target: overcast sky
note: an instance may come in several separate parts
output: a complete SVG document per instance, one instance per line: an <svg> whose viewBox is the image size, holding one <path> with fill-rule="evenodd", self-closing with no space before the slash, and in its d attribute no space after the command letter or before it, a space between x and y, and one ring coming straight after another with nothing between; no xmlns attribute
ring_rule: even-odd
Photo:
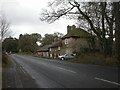
<svg viewBox="0 0 120 90"><path fill-rule="evenodd" d="M29 34L34 33L38 33L42 35L42 36L47 33L51 34L55 32L59 32L65 34L67 33L67 25L73 25L74 23L73 21L64 19L63 18L51 24L49 24L45 22L43 22L39 20L40 14L43 11L41 10L47 6L47 2L50 1L54 1L52 0L0 0L0 13L2 13L6 16L7 20L11 23L10 29L12 30L14 34L13 37L17 37L18 38L20 34L24 34L27 33Z"/></svg>

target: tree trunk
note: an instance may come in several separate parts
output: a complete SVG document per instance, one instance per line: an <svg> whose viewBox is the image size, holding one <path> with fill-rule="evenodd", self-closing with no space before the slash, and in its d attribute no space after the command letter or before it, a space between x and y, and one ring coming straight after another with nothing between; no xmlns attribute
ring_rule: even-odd
<svg viewBox="0 0 120 90"><path fill-rule="evenodd" d="M115 43L116 47L115 45L116 49L116 54L115 52L116 56L116 57L119 61L120 63L120 2L114 2L114 6L115 14Z"/></svg>
<svg viewBox="0 0 120 90"><path fill-rule="evenodd" d="M105 21L104 23L105 19L105 15L106 11L105 13L106 5L106 3L105 2L101 2L101 6L102 14L102 36L103 50L103 54L106 58L108 50L107 47L108 43L107 45L107 40L105 36L106 34L105 25Z"/></svg>

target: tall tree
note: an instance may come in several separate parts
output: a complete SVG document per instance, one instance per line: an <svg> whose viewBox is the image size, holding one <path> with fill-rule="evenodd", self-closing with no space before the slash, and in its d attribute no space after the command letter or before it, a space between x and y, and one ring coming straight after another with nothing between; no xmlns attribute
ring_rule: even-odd
<svg viewBox="0 0 120 90"><path fill-rule="evenodd" d="M4 51L11 52L18 52L18 39L10 37L8 38L6 38L3 42L3 43L2 47Z"/></svg>
<svg viewBox="0 0 120 90"><path fill-rule="evenodd" d="M114 17L112 13L112 2L88 2L82 3L76 0L56 0L53 2L49 3L49 9L44 9L40 19L44 21L46 21L50 23L54 22L54 21L59 19L60 17L65 16L73 17L75 19L79 20L79 24L85 25L83 26L87 28L88 32L89 31L97 36L100 42L101 48L105 56L110 54L111 55L112 50L113 36L113 32L114 28L113 27Z"/></svg>
<svg viewBox="0 0 120 90"><path fill-rule="evenodd" d="M115 2L113 3L114 7L115 21L115 40L116 44L115 42L116 46L116 56L120 63L120 0L119 2Z"/></svg>
<svg viewBox="0 0 120 90"><path fill-rule="evenodd" d="M55 34L45 34L43 38L42 39L41 44L42 42L42 46L52 44L54 42L58 41L62 38L63 34L58 32L53 33Z"/></svg>
<svg viewBox="0 0 120 90"><path fill-rule="evenodd" d="M23 52L35 52L36 51L38 46L36 42L41 40L41 35L36 33L31 34L29 35L30 34L26 34L24 35L20 34L19 41L19 49Z"/></svg>

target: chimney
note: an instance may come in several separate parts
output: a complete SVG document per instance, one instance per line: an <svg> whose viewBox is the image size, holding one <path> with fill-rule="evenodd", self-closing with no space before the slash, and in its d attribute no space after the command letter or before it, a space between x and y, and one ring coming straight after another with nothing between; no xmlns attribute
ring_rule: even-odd
<svg viewBox="0 0 120 90"><path fill-rule="evenodd" d="M75 30L76 26L74 25L72 25L71 28L71 30Z"/></svg>
<svg viewBox="0 0 120 90"><path fill-rule="evenodd" d="M67 35L71 30L71 26L68 25L67 28Z"/></svg>

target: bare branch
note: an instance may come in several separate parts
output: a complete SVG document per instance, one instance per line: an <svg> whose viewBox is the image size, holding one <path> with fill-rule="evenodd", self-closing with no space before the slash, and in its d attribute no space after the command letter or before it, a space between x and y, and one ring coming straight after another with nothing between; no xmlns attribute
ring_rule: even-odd
<svg viewBox="0 0 120 90"><path fill-rule="evenodd" d="M10 30L10 23L8 22L7 21L5 17L3 16L1 16L0 19L0 31L1 41L12 32L8 31Z"/></svg>

